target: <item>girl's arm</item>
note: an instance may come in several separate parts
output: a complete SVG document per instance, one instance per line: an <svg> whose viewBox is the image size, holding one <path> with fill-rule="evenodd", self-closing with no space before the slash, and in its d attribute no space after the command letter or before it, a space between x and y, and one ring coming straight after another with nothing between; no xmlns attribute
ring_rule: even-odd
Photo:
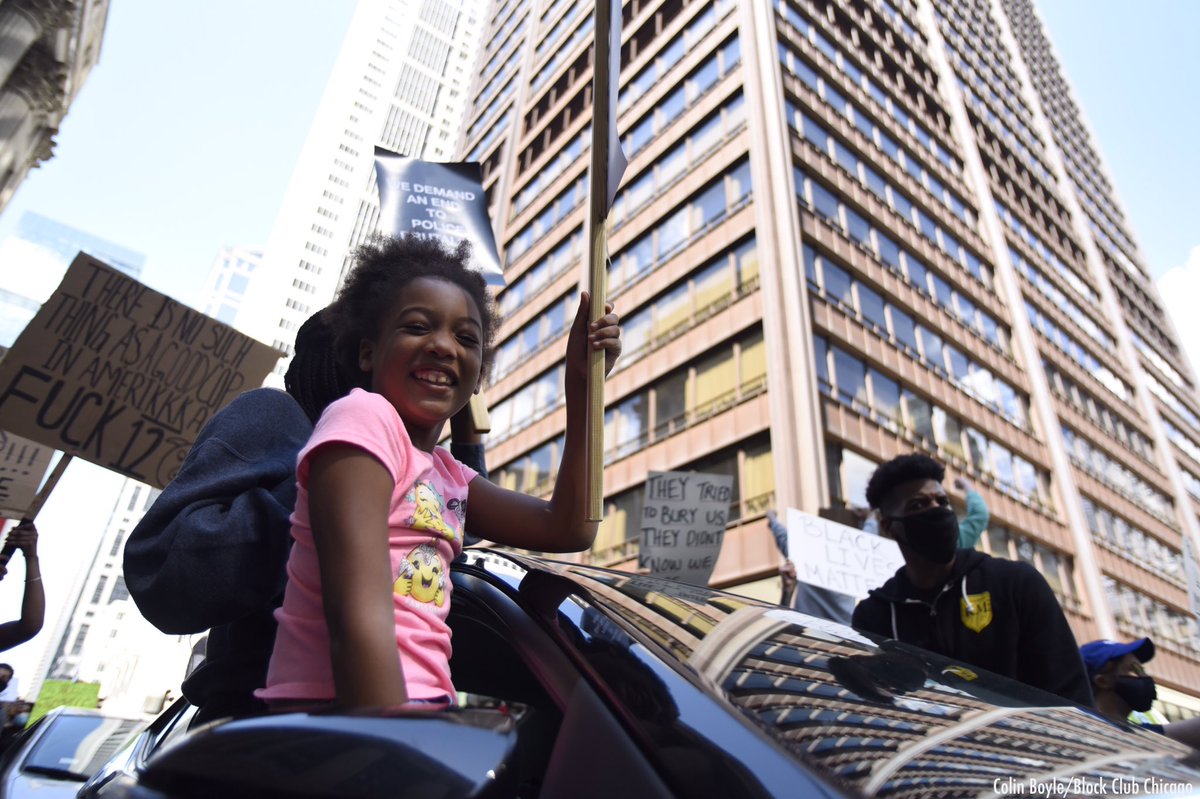
<svg viewBox="0 0 1200 799"><path fill-rule="evenodd" d="M372 707L404 704L408 699L395 636L390 552L388 546L388 513L395 482L383 464L367 452L347 444L325 444L309 456L309 507L313 536L318 557L323 605L331 643L330 653L337 703L344 707Z"/></svg>
<svg viewBox="0 0 1200 799"><path fill-rule="evenodd" d="M604 317L588 325L589 295L584 292L568 338L565 377L566 407L566 426L563 453L552 496L546 500L507 490L480 478L471 480L468 505L467 532L502 545L547 552L572 552L591 548L599 523L586 520L586 374L589 349L602 349L606 357L606 373L611 370L621 350L619 319L609 304Z"/></svg>

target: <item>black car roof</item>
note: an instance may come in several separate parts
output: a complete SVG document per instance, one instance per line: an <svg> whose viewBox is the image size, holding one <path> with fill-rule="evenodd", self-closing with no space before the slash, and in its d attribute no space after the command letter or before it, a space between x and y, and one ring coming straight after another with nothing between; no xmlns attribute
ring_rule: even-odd
<svg viewBox="0 0 1200 799"><path fill-rule="evenodd" d="M474 550L468 559L519 588L525 570L547 571L569 579L606 620L583 621L589 634L633 640L653 649L671 667L796 758L865 795L919 797L1003 795L1029 791L1030 781L1054 784L1051 796L1118 791L1174 795L1200 784L1193 750L1155 733L1114 724L1063 699L916 648L855 631L849 627L748 598L653 577L521 556Z"/></svg>

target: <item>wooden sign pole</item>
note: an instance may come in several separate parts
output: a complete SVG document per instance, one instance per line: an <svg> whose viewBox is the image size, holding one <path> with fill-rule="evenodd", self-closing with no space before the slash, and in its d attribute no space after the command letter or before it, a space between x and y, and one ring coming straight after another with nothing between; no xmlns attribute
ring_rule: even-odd
<svg viewBox="0 0 1200 799"><path fill-rule="evenodd" d="M592 102L593 110L589 194L589 212L587 220L588 264L588 288L590 299L589 321L595 322L605 314L607 266L607 231L609 167L609 129L615 109L610 106L610 82L611 60L620 56L611 52L610 36L613 0L596 0L594 32ZM600 521L603 517L603 434L605 359L603 350L591 350L589 354L587 436L588 487L586 498L588 521Z"/></svg>
<svg viewBox="0 0 1200 799"><path fill-rule="evenodd" d="M64 452L22 518L20 523L33 522L61 478L65 472L66 468L72 460L74 456ZM0 551L0 566L5 566L15 552L16 547L6 543Z"/></svg>

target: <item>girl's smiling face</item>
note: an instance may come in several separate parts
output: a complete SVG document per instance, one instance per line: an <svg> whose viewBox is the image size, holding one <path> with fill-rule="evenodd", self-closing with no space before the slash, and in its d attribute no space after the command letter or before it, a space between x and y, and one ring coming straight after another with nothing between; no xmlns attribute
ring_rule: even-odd
<svg viewBox="0 0 1200 799"><path fill-rule="evenodd" d="M360 342L359 367L371 374L370 389L384 396L396 409L415 446L426 451L431 451L440 437L443 424L467 403L471 394L478 389L481 377L483 333L481 315L473 299L460 287L449 281L432 277L413 279L398 291L391 308L381 321L375 339Z"/></svg>

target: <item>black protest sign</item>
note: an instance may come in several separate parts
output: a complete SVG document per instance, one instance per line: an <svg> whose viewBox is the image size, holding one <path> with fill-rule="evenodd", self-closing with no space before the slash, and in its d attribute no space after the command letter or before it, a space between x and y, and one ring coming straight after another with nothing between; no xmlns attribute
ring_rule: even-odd
<svg viewBox="0 0 1200 799"><path fill-rule="evenodd" d="M689 472L652 472L648 473L643 509L638 567L648 569L652 574L702 586L707 585L722 546L732 495L732 476Z"/></svg>
<svg viewBox="0 0 1200 799"><path fill-rule="evenodd" d="M481 272L490 285L505 286L494 233L488 216L486 196L482 187L482 171L478 162L436 163L403 156L378 147L375 151L376 176L380 200L379 232L389 236L410 235L439 238L453 248L465 239L471 246L473 266Z"/></svg>
<svg viewBox="0 0 1200 799"><path fill-rule="evenodd" d="M0 364L0 429L77 456L160 489L172 479L200 429L214 413L246 389L259 386L280 353L145 286L128 276L82 253L72 263L59 287L28 325Z"/></svg>

